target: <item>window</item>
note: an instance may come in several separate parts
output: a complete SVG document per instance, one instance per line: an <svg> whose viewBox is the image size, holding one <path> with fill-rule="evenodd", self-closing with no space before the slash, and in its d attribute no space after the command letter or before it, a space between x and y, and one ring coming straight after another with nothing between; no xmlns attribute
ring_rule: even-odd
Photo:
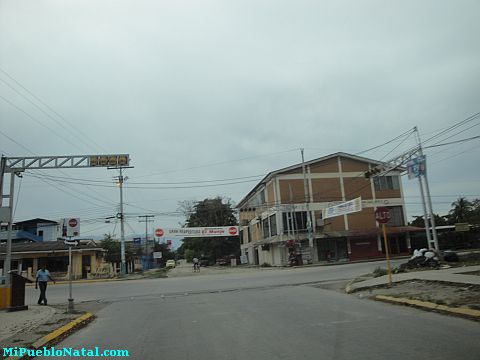
<svg viewBox="0 0 480 360"><path fill-rule="evenodd" d="M382 176L378 177L374 177L374 187L376 191L389 190L397 190L400 188L399 177L397 176Z"/></svg>
<svg viewBox="0 0 480 360"><path fill-rule="evenodd" d="M265 190L263 189L252 197L248 202L246 206L249 207L256 207L260 205L265 204Z"/></svg>
<svg viewBox="0 0 480 360"><path fill-rule="evenodd" d="M398 206L394 207L390 207L389 209L391 218L389 222L388 221L387 226L403 226L405 225L403 213L403 210L401 206Z"/></svg>
<svg viewBox="0 0 480 360"><path fill-rule="evenodd" d="M269 233L269 222L268 218L262 220L263 236L264 239L268 238L270 236Z"/></svg>
<svg viewBox="0 0 480 360"><path fill-rule="evenodd" d="M277 235L277 231L276 216L275 214L274 214L269 217L269 224L270 228L271 236L273 236Z"/></svg>
<svg viewBox="0 0 480 360"><path fill-rule="evenodd" d="M251 228L252 227L248 226L247 233L247 243L250 243L252 241L252 237Z"/></svg>
<svg viewBox="0 0 480 360"><path fill-rule="evenodd" d="M38 236L41 237L43 237L44 231L43 230L39 230L38 232Z"/></svg>
<svg viewBox="0 0 480 360"><path fill-rule="evenodd" d="M288 230L297 232L295 231L303 232L307 231L307 212L302 211L300 212L295 212L292 217L292 213L288 212L285 212L282 214L283 218L283 232L288 234Z"/></svg>

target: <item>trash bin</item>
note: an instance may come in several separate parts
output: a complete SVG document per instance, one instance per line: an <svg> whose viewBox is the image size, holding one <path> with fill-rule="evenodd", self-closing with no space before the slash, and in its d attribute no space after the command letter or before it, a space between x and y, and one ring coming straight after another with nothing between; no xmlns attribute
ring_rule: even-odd
<svg viewBox="0 0 480 360"><path fill-rule="evenodd" d="M25 286L26 282L31 283L34 282L22 276L15 273L16 272L10 272L11 280L11 289L10 306L6 311L17 311L26 310L29 308L25 304Z"/></svg>

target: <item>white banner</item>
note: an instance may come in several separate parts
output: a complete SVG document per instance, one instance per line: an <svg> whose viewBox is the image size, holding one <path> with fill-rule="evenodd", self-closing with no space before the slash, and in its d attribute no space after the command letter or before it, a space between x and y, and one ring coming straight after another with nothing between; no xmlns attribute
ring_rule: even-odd
<svg viewBox="0 0 480 360"><path fill-rule="evenodd" d="M227 226L225 227L201 227L179 228L162 228L163 232L163 236L170 237L168 236L183 237L221 237L238 236L239 231L237 226Z"/></svg>
<svg viewBox="0 0 480 360"><path fill-rule="evenodd" d="M342 203L326 208L323 213L323 219L334 217L351 213L358 212L362 210L362 204L361 197Z"/></svg>

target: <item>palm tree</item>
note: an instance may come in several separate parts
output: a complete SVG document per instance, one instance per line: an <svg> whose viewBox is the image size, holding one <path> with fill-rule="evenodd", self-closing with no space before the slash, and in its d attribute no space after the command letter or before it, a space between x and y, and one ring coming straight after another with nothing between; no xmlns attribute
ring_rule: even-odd
<svg viewBox="0 0 480 360"><path fill-rule="evenodd" d="M453 208L449 211L449 219L451 223L456 223L467 222L470 213L472 208L472 203L469 201L464 197L459 197L456 201L451 204Z"/></svg>

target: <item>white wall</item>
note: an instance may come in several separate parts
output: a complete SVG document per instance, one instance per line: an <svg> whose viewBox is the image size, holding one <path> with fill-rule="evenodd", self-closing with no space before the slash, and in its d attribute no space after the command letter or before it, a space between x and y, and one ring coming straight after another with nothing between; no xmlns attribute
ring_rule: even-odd
<svg viewBox="0 0 480 360"><path fill-rule="evenodd" d="M47 223L41 224L43 223L39 223L37 226L37 235L39 235L39 231L43 231L43 241L56 241L58 237L61 237L61 230L59 225L56 225Z"/></svg>

